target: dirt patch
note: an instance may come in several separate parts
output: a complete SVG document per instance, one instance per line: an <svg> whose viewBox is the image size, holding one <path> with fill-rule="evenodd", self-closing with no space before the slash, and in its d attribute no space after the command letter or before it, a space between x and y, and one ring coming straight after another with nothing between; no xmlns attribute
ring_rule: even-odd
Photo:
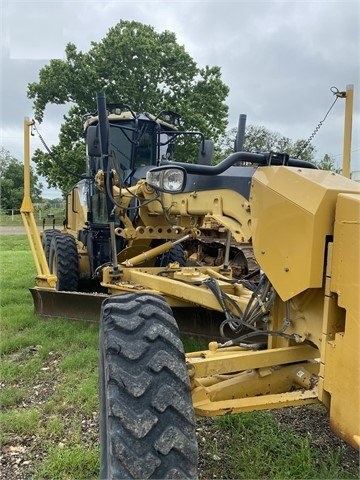
<svg viewBox="0 0 360 480"><path fill-rule="evenodd" d="M303 407L286 408L272 411L271 414L278 420L280 424L290 429L299 436L308 438L311 445L315 448L325 453L333 452L339 449L342 451L342 466L345 471L354 471L360 467L360 459L359 452L337 437L331 429L327 409L321 404L316 404Z"/></svg>
<svg viewBox="0 0 360 480"><path fill-rule="evenodd" d="M334 451L340 447L342 451L341 463L344 471L353 472L359 468L359 453L334 435L329 426L328 415L324 407L320 405L315 406L287 408L270 412L284 427L290 428L293 433L308 438L313 447L324 452ZM11 441L2 446L0 465L1 465L0 478L4 480L20 480L32 478L36 464L46 457L46 451L40 440L35 436L16 436ZM197 429L199 445L199 480L214 478L212 467L214 462L221 463L221 471L226 472L231 471L231 463L228 455L229 447L229 439L213 420L205 418L197 421ZM99 431L98 416L94 411L92 415L81 417L81 442L86 445L94 445L98 440ZM42 396L32 395L27 402L27 407L37 407L43 400ZM218 439L218 454L214 455L209 439ZM60 448L66 443L66 438L54 438L52 442ZM44 393L50 388L45 384L43 389L38 389ZM68 413L64 413L64 422L66 427ZM231 478L226 475L221 478Z"/></svg>

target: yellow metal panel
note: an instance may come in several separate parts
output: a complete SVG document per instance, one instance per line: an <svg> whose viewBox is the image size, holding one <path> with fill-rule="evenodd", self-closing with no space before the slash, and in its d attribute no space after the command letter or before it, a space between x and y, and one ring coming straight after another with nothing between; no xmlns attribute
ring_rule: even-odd
<svg viewBox="0 0 360 480"><path fill-rule="evenodd" d="M333 261L331 287L332 291L337 293L339 297L339 306L351 311L353 316L358 319L360 315L360 214L360 195L343 195L339 195L336 213L333 254Z"/></svg>
<svg viewBox="0 0 360 480"><path fill-rule="evenodd" d="M297 391L245 398L213 402L202 405L196 405L194 408L196 416L208 416L232 414L249 411L295 406L318 402L318 393L316 388L311 390L297 390Z"/></svg>
<svg viewBox="0 0 360 480"><path fill-rule="evenodd" d="M360 185L333 172L319 170L272 166L258 168L253 177L251 193L251 204L254 252L258 262L282 299L286 300L309 288L318 288L322 286L326 237L333 234L333 229L336 201L339 193L360 193Z"/></svg>
<svg viewBox="0 0 360 480"><path fill-rule="evenodd" d="M290 315L291 325L287 328L286 333L291 334L295 334L299 336L298 341L310 341L319 348L321 347L322 333L322 323L324 303L324 294L323 289L309 289L294 297L289 301L290 309Z"/></svg>
<svg viewBox="0 0 360 480"><path fill-rule="evenodd" d="M220 189L218 190L212 190L210 195L208 191L196 191L173 195L169 194L163 194L162 199L163 203L168 210L170 216L182 215L180 216L198 217L199 227L206 216L215 220L221 225L231 229L232 234L236 241L243 242L248 242L251 237L251 225L249 203L241 194L231 190ZM162 206L157 202L153 202L147 205L147 209L151 213L163 214Z"/></svg>
<svg viewBox="0 0 360 480"><path fill-rule="evenodd" d="M176 299L183 300L192 304L219 311L222 311L222 307L211 291L204 286L199 286L177 281L170 278L152 274L152 268L147 269L149 273L142 269L123 269L123 280L136 283L145 287L156 290L165 295L171 296ZM235 301L242 311L245 309L251 296L252 292L248 290L244 289L242 296L230 295L231 299ZM186 273L187 269L184 267L181 272ZM107 287L108 285L104 283L102 285ZM230 286L226 284L226 289ZM198 268L199 272L203 269ZM200 276L200 281L203 279Z"/></svg>
<svg viewBox="0 0 360 480"><path fill-rule="evenodd" d="M315 376L318 372L319 366L318 362L303 362L286 366L249 370L231 375L219 375L202 379L197 379L198 386L192 391L192 396L194 405L203 404L207 401L209 402L238 399L248 397L256 397L260 395L267 395L287 392L301 388L307 390L312 389L316 383Z"/></svg>
<svg viewBox="0 0 360 480"><path fill-rule="evenodd" d="M345 324L343 330L336 333L333 340L328 341L326 345L323 371L324 379L322 383L324 390L330 394L330 423L337 434L355 447L359 449L360 423L360 363L359 359L360 345L360 217L360 195L339 195L336 213L332 261L332 276L330 284L330 290L337 293L339 306L341 307L339 315L343 317L345 312Z"/></svg>
<svg viewBox="0 0 360 480"><path fill-rule="evenodd" d="M194 355L188 354L187 359L190 365L194 366L195 377L207 377L213 375L224 373L235 372L257 368L268 367L281 364L291 363L318 358L319 354L319 350L308 345L297 345L290 347L282 347L275 349L256 351L248 351L221 349L213 351L209 350L195 353Z"/></svg>

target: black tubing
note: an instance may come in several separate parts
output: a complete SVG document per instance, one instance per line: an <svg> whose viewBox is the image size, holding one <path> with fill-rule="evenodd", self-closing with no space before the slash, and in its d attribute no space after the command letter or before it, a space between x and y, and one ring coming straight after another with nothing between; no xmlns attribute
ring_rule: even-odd
<svg viewBox="0 0 360 480"><path fill-rule="evenodd" d="M210 166L195 164L191 164L180 162L163 161L162 165L175 165L183 167L189 174L198 174L214 176L221 174L236 163L243 162L260 165L260 166L275 165L284 165L283 156L276 157L276 155L269 153L236 152L235 152L218 164L214 166ZM317 167L313 164L307 161L289 158L285 164L286 166L316 169Z"/></svg>
<svg viewBox="0 0 360 480"><path fill-rule="evenodd" d="M99 121L100 138L101 150L102 155L108 157L109 132L109 128L106 104L106 98L104 92L98 92L97 95L97 105Z"/></svg>

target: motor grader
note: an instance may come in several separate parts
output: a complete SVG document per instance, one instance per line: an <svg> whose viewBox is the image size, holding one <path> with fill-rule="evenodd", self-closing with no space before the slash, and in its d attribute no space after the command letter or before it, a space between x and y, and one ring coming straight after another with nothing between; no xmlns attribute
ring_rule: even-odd
<svg viewBox="0 0 360 480"><path fill-rule="evenodd" d="M278 153L253 153L236 151L217 165L209 165L211 145L201 136L200 163L175 162L172 153L174 140L183 133L167 118L134 114L129 108L111 114L103 93L97 95L98 114L89 118L86 125L87 173L67 197L67 215L62 229L45 230L41 239L36 228L27 183L21 210L37 269L36 286L32 291L37 312L51 314L50 299L66 312L74 297L86 316L91 302L91 309L101 308L99 341L101 478L196 478L197 460L195 416L212 416L322 402L328 408L331 425L336 434L356 448L360 446L359 381L360 188L359 184L334 172L319 170L309 163ZM178 326L185 318L213 337L206 350L184 354ZM203 261L204 238L214 238L214 233L223 245L219 261ZM242 246L251 244L259 270L250 276L245 254L241 254L241 262L234 261L230 254L236 244L238 256ZM25 120L25 178L29 177L29 132L32 122Z"/></svg>

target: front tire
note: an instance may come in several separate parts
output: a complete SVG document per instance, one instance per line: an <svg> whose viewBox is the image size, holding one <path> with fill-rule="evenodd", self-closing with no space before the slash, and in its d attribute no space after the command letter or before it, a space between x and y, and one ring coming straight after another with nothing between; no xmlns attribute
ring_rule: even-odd
<svg viewBox="0 0 360 480"><path fill-rule="evenodd" d="M72 235L62 233L53 236L50 246L49 261L50 272L57 276L56 290L61 291L77 291L78 289L79 276L78 263L78 255L76 241Z"/></svg>
<svg viewBox="0 0 360 480"><path fill-rule="evenodd" d="M101 479L134 479L197 478L197 445L195 431L195 422L185 361L183 347L178 335L178 328L169 306L162 297L148 294L125 294L110 297L103 302L101 315L100 338L100 428L101 460Z"/></svg>

